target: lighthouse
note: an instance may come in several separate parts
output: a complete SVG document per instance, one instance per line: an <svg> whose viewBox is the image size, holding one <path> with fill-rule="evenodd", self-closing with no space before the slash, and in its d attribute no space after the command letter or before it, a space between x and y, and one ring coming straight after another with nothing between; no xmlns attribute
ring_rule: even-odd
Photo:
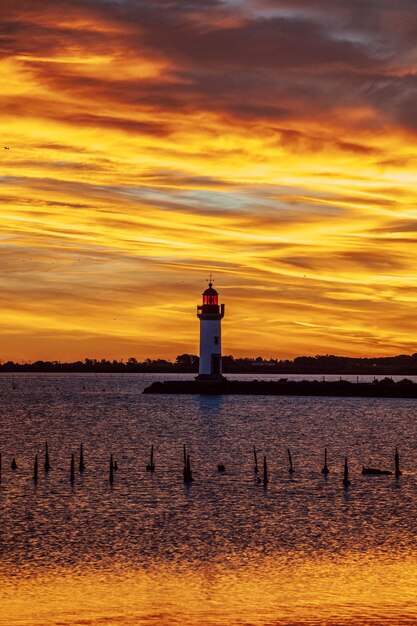
<svg viewBox="0 0 417 626"><path fill-rule="evenodd" d="M219 305L218 300L218 293L213 287L211 280L208 287L203 293L203 304L197 306L197 315L200 320L200 349L199 372L196 380L210 380L217 381L223 379L222 373L221 352L221 321L224 316L225 307L224 304Z"/></svg>

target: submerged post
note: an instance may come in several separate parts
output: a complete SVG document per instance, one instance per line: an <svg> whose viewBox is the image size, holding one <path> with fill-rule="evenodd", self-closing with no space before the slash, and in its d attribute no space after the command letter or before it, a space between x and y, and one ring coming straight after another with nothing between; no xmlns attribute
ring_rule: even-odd
<svg viewBox="0 0 417 626"><path fill-rule="evenodd" d="M265 455L264 454L263 467L263 483L265 487L267 485L269 481L268 477L268 473L267 460Z"/></svg>
<svg viewBox="0 0 417 626"><path fill-rule="evenodd" d="M256 449L254 444L253 448L254 458L254 473L257 474L258 472L257 458L257 454Z"/></svg>
<svg viewBox="0 0 417 626"><path fill-rule="evenodd" d="M46 440L45 445L45 452L44 471L47 472L51 469L49 458L48 443Z"/></svg>
<svg viewBox="0 0 417 626"><path fill-rule="evenodd" d="M348 464L347 457L345 457L344 470L343 486L346 488L350 485L349 477L348 472Z"/></svg>
<svg viewBox="0 0 417 626"><path fill-rule="evenodd" d="M83 452L83 443L81 443L80 448L80 454L79 467L79 471L82 473L85 469L84 457Z"/></svg>
<svg viewBox="0 0 417 626"><path fill-rule="evenodd" d="M184 483L189 483L193 481L192 473L191 469L190 460L190 455L187 455L186 464L184 468Z"/></svg>
<svg viewBox="0 0 417 626"><path fill-rule="evenodd" d="M154 458L154 447L155 446L151 445L150 459L150 463L146 466L146 470L152 473L155 471Z"/></svg>
<svg viewBox="0 0 417 626"><path fill-rule="evenodd" d="M395 452L395 475L397 478L402 475L402 472L400 470L400 466L398 449L396 447Z"/></svg>
<svg viewBox="0 0 417 626"><path fill-rule="evenodd" d="M13 456L11 464L11 468L13 471L17 469L18 467L15 459Z"/></svg>
<svg viewBox="0 0 417 626"><path fill-rule="evenodd" d="M113 455L112 453L110 457L109 470L109 481L112 485L114 478L114 466L113 459Z"/></svg>
<svg viewBox="0 0 417 626"><path fill-rule="evenodd" d="M0 451L0 480L1 482L2 466L2 454Z"/></svg>
<svg viewBox="0 0 417 626"><path fill-rule="evenodd" d="M36 453L34 465L34 470L33 479L36 483L38 479L38 456Z"/></svg>
<svg viewBox="0 0 417 626"><path fill-rule="evenodd" d="M323 474L326 475L329 473L329 469L327 465L327 448L325 448L324 459L324 465L321 471L322 471Z"/></svg>
<svg viewBox="0 0 417 626"><path fill-rule="evenodd" d="M75 479L75 463L74 454L71 455L70 475L70 479L71 483L73 483Z"/></svg>
<svg viewBox="0 0 417 626"><path fill-rule="evenodd" d="M287 449L289 461L290 464L289 471L290 474L294 473L294 471L295 471L293 467L291 454L290 449Z"/></svg>

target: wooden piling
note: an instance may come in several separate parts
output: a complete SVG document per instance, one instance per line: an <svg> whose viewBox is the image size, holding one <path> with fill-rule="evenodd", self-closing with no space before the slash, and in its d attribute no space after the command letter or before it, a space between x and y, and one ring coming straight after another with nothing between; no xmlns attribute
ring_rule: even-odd
<svg viewBox="0 0 417 626"><path fill-rule="evenodd" d="M193 481L192 473L191 469L190 460L190 455L187 455L187 468L190 482Z"/></svg>
<svg viewBox="0 0 417 626"><path fill-rule="evenodd" d="M13 471L17 469L18 467L15 459L13 456L11 464L11 468Z"/></svg>
<svg viewBox="0 0 417 626"><path fill-rule="evenodd" d="M150 461L146 468L146 470L152 473L155 471L154 458L154 446L152 445L151 444Z"/></svg>
<svg viewBox="0 0 417 626"><path fill-rule="evenodd" d="M36 454L35 458L34 467L33 479L36 483L38 479L38 455Z"/></svg>
<svg viewBox="0 0 417 626"><path fill-rule="evenodd" d="M402 475L402 472L400 470L400 466L398 449L396 447L395 452L395 474L396 478L397 478Z"/></svg>
<svg viewBox="0 0 417 626"><path fill-rule="evenodd" d="M289 462L290 463L289 472L291 475L295 471L293 467L291 453L289 448L287 449Z"/></svg>
<svg viewBox="0 0 417 626"><path fill-rule="evenodd" d="M82 473L85 469L85 465L83 451L83 443L81 443L80 448L80 454L79 467L79 471Z"/></svg>
<svg viewBox="0 0 417 626"><path fill-rule="evenodd" d="M0 451L0 481L1 483L2 469L2 454Z"/></svg>
<svg viewBox="0 0 417 626"><path fill-rule="evenodd" d="M109 480L110 484L112 484L114 479L114 466L113 459L113 455L112 453L110 457L109 470Z"/></svg>
<svg viewBox="0 0 417 626"><path fill-rule="evenodd" d="M349 477L348 472L348 462L347 457L345 457L344 470L343 486L346 488L350 485Z"/></svg>
<svg viewBox="0 0 417 626"><path fill-rule="evenodd" d="M186 464L184 468L184 483L189 483L193 481L190 460L190 455L187 455L186 462Z"/></svg>
<svg viewBox="0 0 417 626"><path fill-rule="evenodd" d="M325 448L324 459L324 465L321 471L322 471L323 474L326 475L329 473L329 469L327 465L327 448Z"/></svg>
<svg viewBox="0 0 417 626"><path fill-rule="evenodd" d="M45 452L44 471L47 473L51 468L49 459L48 442L45 442Z"/></svg>
<svg viewBox="0 0 417 626"><path fill-rule="evenodd" d="M268 477L268 473L267 460L265 455L264 454L263 467L263 483L265 487L267 485L269 481Z"/></svg>
<svg viewBox="0 0 417 626"><path fill-rule="evenodd" d="M258 472L257 458L257 454L256 449L254 444L253 448L254 458L254 473L257 474Z"/></svg>
<svg viewBox="0 0 417 626"><path fill-rule="evenodd" d="M183 453L184 467L185 468L187 464L187 462L186 447L184 443L183 449Z"/></svg>
<svg viewBox="0 0 417 626"><path fill-rule="evenodd" d="M75 479L75 463L74 454L71 455L70 475L70 479L71 483L73 483Z"/></svg>

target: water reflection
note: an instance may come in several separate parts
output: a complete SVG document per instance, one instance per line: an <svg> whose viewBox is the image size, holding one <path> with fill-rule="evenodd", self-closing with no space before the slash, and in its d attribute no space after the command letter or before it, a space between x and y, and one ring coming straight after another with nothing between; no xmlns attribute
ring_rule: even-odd
<svg viewBox="0 0 417 626"><path fill-rule="evenodd" d="M340 626L347 624L380 626L389 623L405 626L415 624L415 587L417 583L417 561L401 554L389 559L363 553L359 558L354 555L327 559L277 558L266 557L254 562L210 564L198 568L168 564L138 569L117 563L110 567L93 568L88 565L81 571L58 570L52 574L20 579L17 594L15 580L11 579L3 585L0 623L8 626L48 624L88 625L186 624L192 626L210 625L273 624L277 626L292 624Z"/></svg>
<svg viewBox="0 0 417 626"><path fill-rule="evenodd" d="M12 390L7 379L0 377L0 449L4 456L0 490L0 623L4 626L47 624L141 624L416 624L416 495L417 431L414 400L246 397L142 396L142 376L15 376L16 390ZM362 463L393 468L393 451L399 445L404 473L398 481L392 476L361 476ZM267 490L257 484L253 471L253 444L261 457L268 455L269 482ZM186 488L182 480L184 442L191 455L194 483ZM350 490L342 489L344 455L349 457ZM109 454L119 462L112 485L109 481ZM45 474L42 462L47 439L52 470ZM145 471L152 443L155 455L156 473ZM84 443L85 472L78 472L79 448ZM322 476L324 447L328 449L329 476ZM37 453L40 460L38 482L33 482L33 461ZM71 453L76 456L74 482L69 481ZM295 473L288 473L287 448L291 449ZM216 471L219 460L225 463L226 473ZM9 466L14 455L19 467L13 472Z"/></svg>

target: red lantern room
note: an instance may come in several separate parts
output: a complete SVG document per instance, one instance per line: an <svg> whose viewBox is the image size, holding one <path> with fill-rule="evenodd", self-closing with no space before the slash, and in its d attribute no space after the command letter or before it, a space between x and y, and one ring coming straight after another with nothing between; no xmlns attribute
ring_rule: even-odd
<svg viewBox="0 0 417 626"><path fill-rule="evenodd" d="M208 287L203 293L203 305L218 305L218 294L216 290L212 287L212 283L210 282Z"/></svg>
<svg viewBox="0 0 417 626"><path fill-rule="evenodd" d="M218 292L214 289L211 280L207 289L203 293L203 304L197 307L197 314L200 319L203 317L208 319L217 318L217 317L222 318L224 314L224 304L219 306L218 298L219 300Z"/></svg>

